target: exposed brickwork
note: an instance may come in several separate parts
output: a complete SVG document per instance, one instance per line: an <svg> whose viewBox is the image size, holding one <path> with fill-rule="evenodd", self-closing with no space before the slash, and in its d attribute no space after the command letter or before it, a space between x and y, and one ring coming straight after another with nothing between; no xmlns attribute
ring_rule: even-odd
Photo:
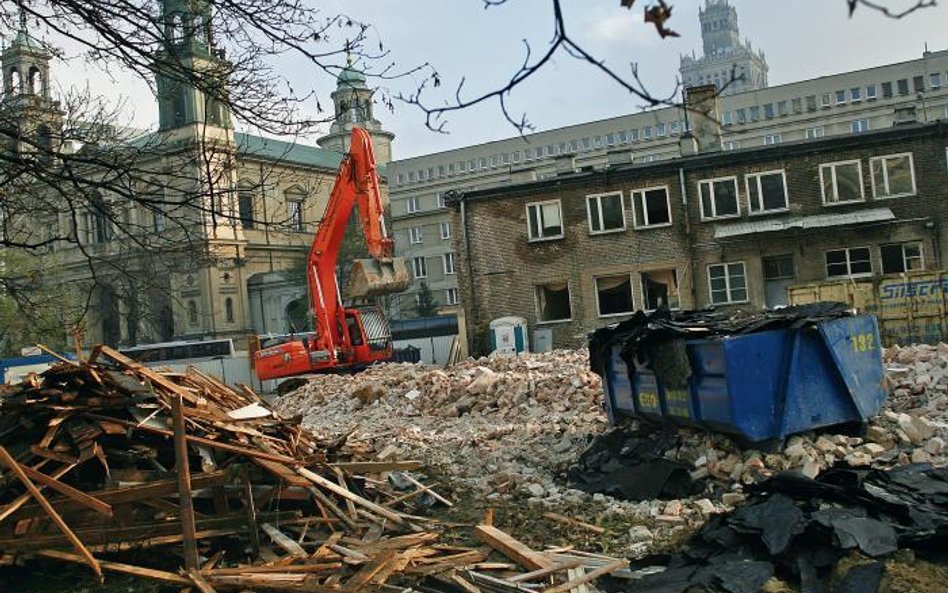
<svg viewBox="0 0 948 593"><path fill-rule="evenodd" d="M927 269L942 267L948 252L940 233L948 215L948 172L946 168L947 127L942 123L752 150L704 155L648 165L634 165L568 175L549 180L470 193L464 198L465 230L460 205L454 207L455 248L457 252L460 293L473 342L491 319L508 315L524 316L530 328L551 327L556 347L583 343L586 333L621 318L598 316L595 277L620 273L632 274L634 307L642 308L641 271L677 268L683 308L702 307L711 303L707 266L721 262L744 261L749 305L765 306L762 258L771 255L793 254L796 284L826 279L825 251L845 247L871 247L873 273L881 273L880 244L920 240ZM729 225L851 213L888 207L897 220L807 229L794 228L715 240L715 229ZM873 198L869 158L907 152L913 154L916 194L887 200ZM827 206L822 203L820 164L857 159L861 162L865 202ZM790 207L786 212L749 215L746 175L771 170L784 170ZM702 179L737 176L741 214L738 218L702 221L698 185ZM672 224L662 228L633 228L632 190L658 186L668 187ZM590 234L586 196L615 191L623 193L626 229L602 235ZM562 206L564 238L533 242L528 240L527 203L558 199ZM572 316L570 321L539 323L535 295L538 284L569 282ZM687 194L687 206L683 203L682 180Z"/></svg>

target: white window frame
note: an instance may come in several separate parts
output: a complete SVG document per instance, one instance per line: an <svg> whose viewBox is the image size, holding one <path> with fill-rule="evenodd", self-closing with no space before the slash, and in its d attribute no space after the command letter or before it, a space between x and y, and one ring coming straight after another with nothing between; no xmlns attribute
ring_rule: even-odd
<svg viewBox="0 0 948 593"><path fill-rule="evenodd" d="M456 260L454 252L447 252L442 255L442 259L444 274L447 275L456 275ZM450 266L448 265L450 261Z"/></svg>
<svg viewBox="0 0 948 593"><path fill-rule="evenodd" d="M782 140L782 137L780 133L775 133L773 134L769 134L764 136L764 146L770 146L780 144Z"/></svg>
<svg viewBox="0 0 948 593"><path fill-rule="evenodd" d="M726 305L746 303L750 301L750 294L748 282L747 267L745 261L739 259L738 261L724 262L707 265L706 274L709 292L708 295L709 302L713 305ZM713 302L713 293L711 273L711 269L717 267L725 267L725 273L724 277L726 286L727 300L719 302ZM732 288L730 284L730 278L729 267L736 265L741 265L743 270L745 298L741 300L734 300L732 297Z"/></svg>
<svg viewBox="0 0 948 593"><path fill-rule="evenodd" d="M304 209L304 201L300 199L286 199L287 208L288 222L290 230L298 232L305 230Z"/></svg>
<svg viewBox="0 0 948 593"><path fill-rule="evenodd" d="M444 192L438 192L437 195L437 204L438 208L446 208Z"/></svg>
<svg viewBox="0 0 948 593"><path fill-rule="evenodd" d="M415 226L409 228L409 240L410 244L419 244L423 242L423 230L421 226Z"/></svg>
<svg viewBox="0 0 948 593"><path fill-rule="evenodd" d="M861 160L855 159L820 164L819 169L821 194L822 193L823 206L831 206L863 202L866 200L863 173L861 167ZM830 172L832 179L832 185L835 196L838 196L838 188L836 176L836 167L842 165L851 165L853 164L857 165L860 183L860 198L857 200L839 200L831 201L825 194L825 184L824 182L826 171Z"/></svg>
<svg viewBox="0 0 948 593"><path fill-rule="evenodd" d="M565 237L565 225L563 219L562 203L560 199L554 199L527 203L525 206L527 221L527 230L528 242L538 242L562 239ZM532 237L530 224L531 216L531 207L536 206L542 206L549 204L556 204L559 211L561 233L556 235L546 236L542 236L542 228L539 220L536 221L538 230L541 234L539 237Z"/></svg>
<svg viewBox="0 0 948 593"><path fill-rule="evenodd" d="M618 273L614 274L604 274L593 277L593 283L595 294L596 311L599 318L609 318L627 316L633 314L635 310L635 302L634 279L632 274ZM600 309L599 296L599 291L598 282L600 279L621 277L627 275L629 280L630 302L631 309L628 311L616 313L603 314Z"/></svg>
<svg viewBox="0 0 948 593"><path fill-rule="evenodd" d="M626 217L626 212L623 192L618 191L586 195L587 215L587 221L590 235L597 235L621 232L626 230L627 226ZM622 220L622 227L597 230L593 228L592 203L594 200L597 210L601 226L603 222L603 218L602 197L619 195Z"/></svg>
<svg viewBox="0 0 948 593"><path fill-rule="evenodd" d="M931 72L929 78L929 85L931 89L940 89L942 85L942 79L941 72Z"/></svg>
<svg viewBox="0 0 948 593"><path fill-rule="evenodd" d="M406 210L408 214L416 213L420 211L420 201L418 196L410 196L407 200Z"/></svg>
<svg viewBox="0 0 948 593"><path fill-rule="evenodd" d="M825 130L823 126L814 126L806 129L805 134L805 138L808 140L822 138L825 134Z"/></svg>
<svg viewBox="0 0 948 593"><path fill-rule="evenodd" d="M774 213L785 212L789 210L789 194L786 181L786 173L785 169L763 171L745 174L745 188L749 215L753 216L766 215ZM783 184L784 202L784 207L777 209L763 209L756 211L752 208L750 187L752 177L756 180L757 189L760 200L761 206L763 206L763 198L761 189L760 178L766 175L772 175L778 173L781 175Z"/></svg>
<svg viewBox="0 0 948 593"><path fill-rule="evenodd" d="M698 182L698 197L701 220L716 220L732 218L737 218L741 216L739 182L737 176L726 176L722 177L707 179L703 179ZM716 203L714 199L714 184L719 182L732 181L734 185L737 214L720 215L716 215ZM704 207L702 196L702 184L708 184L710 189L711 195L712 209L715 211L713 216L705 216Z"/></svg>
<svg viewBox="0 0 948 593"><path fill-rule="evenodd" d="M892 243L879 244L880 256L880 274L884 275L888 274L903 273L907 273L911 271L925 271L925 265L924 242L921 240L916 240L912 241L904 241ZM900 272L886 272L884 268L884 259L882 256L882 248L896 245L899 246L902 252L903 268L906 271ZM907 261L905 250L905 245L917 245L918 249L920 266L917 270L908 270Z"/></svg>
<svg viewBox="0 0 948 593"><path fill-rule="evenodd" d="M446 240L452 238L451 229L451 223L448 221L442 221L439 223L440 231L440 236L442 240Z"/></svg>
<svg viewBox="0 0 948 593"><path fill-rule="evenodd" d="M671 199L669 186L664 185L662 186L655 186L630 190L630 195L632 203L633 221L633 228L638 229L652 229L670 227L673 223L673 215L671 207ZM649 224L647 220L641 224L636 214L635 201L637 199L643 200L642 207L643 216L647 218L647 210L644 203L645 193L657 190L664 190L666 197L666 206L668 214L668 223Z"/></svg>
<svg viewBox="0 0 948 593"><path fill-rule="evenodd" d="M412 259L412 270L414 278L419 279L427 278L427 262L425 256L419 256Z"/></svg>
<svg viewBox="0 0 948 593"><path fill-rule="evenodd" d="M866 99L870 101L876 100L877 96L877 90L875 84L868 84L866 87Z"/></svg>
<svg viewBox="0 0 948 593"><path fill-rule="evenodd" d="M873 268L871 247L867 245L862 246L846 247L824 250L824 271L827 279L856 278L871 277L874 273ZM846 252L846 258L847 274L843 275L829 275L828 270L828 262L826 258L827 253L841 251ZM870 271L863 273L853 274L851 264L852 260L851 255L851 250L864 249L869 252L869 257Z"/></svg>
<svg viewBox="0 0 948 593"><path fill-rule="evenodd" d="M912 152L898 153L869 158L869 171L872 188L873 199L890 199L899 197L916 195L917 191L917 186L914 168L914 158ZM883 161L883 174L885 181L885 185L889 186L888 177L888 170L884 163L884 160L904 157L908 156L912 184L912 188L910 192L905 192L897 194L886 194L880 195L876 183L875 176L872 171L872 166L875 161Z"/></svg>
<svg viewBox="0 0 948 593"><path fill-rule="evenodd" d="M452 287L445 289L445 301L447 306L453 306L458 304L458 289L455 287Z"/></svg>
<svg viewBox="0 0 948 593"><path fill-rule="evenodd" d="M858 119L851 121L851 133L863 133L869 131L870 127L869 118L858 118ZM865 125L863 127L863 121Z"/></svg>

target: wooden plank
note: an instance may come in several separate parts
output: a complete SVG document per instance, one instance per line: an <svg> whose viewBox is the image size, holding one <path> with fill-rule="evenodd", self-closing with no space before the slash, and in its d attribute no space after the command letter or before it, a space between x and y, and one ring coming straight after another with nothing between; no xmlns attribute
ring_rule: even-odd
<svg viewBox="0 0 948 593"><path fill-rule="evenodd" d="M567 580L571 581L579 578L586 574L584 569L579 567L577 567L568 569L567 574ZM588 583L582 583L570 589L570 593L590 593Z"/></svg>
<svg viewBox="0 0 948 593"><path fill-rule="evenodd" d="M158 385L168 391L192 403L197 403L197 397L187 389L175 383L160 373L135 361L115 350L105 345L96 346L90 361L95 359L96 353L100 353L117 362L123 366L150 380L153 384Z"/></svg>
<svg viewBox="0 0 948 593"><path fill-rule="evenodd" d="M133 575L181 586L189 586L193 584L191 580L173 573L121 563L103 560L99 561L102 568L110 571ZM41 556L57 560L84 564L86 561L82 556L56 550L40 550L36 553Z"/></svg>
<svg viewBox="0 0 948 593"><path fill-rule="evenodd" d="M338 485L344 489L348 489L343 471L338 468L331 468L336 476ZM358 517L354 503L350 500L346 498L345 503L350 517L355 521Z"/></svg>
<svg viewBox="0 0 948 593"><path fill-rule="evenodd" d="M272 542L292 556L296 558L305 558L309 556L304 549L297 542L268 523L261 523L260 527L270 538Z"/></svg>
<svg viewBox="0 0 948 593"><path fill-rule="evenodd" d="M201 593L218 593L203 577L197 569L187 570L187 573L191 580Z"/></svg>
<svg viewBox="0 0 948 593"><path fill-rule="evenodd" d="M66 358L62 356L50 348L43 344L37 343L36 346L43 351L57 359L61 362L65 363L71 366L78 367L79 365L77 362Z"/></svg>
<svg viewBox="0 0 948 593"><path fill-rule="evenodd" d="M209 577L258 573L310 573L331 571L335 571L341 569L343 565L341 562L327 562L329 563L305 564L297 564L282 566L244 566L229 568L222 568L202 570L202 574Z"/></svg>
<svg viewBox="0 0 948 593"><path fill-rule="evenodd" d="M244 498L243 503L245 506L247 518L247 524L253 557L255 558L259 555L260 545L259 531L258 527L256 509L252 489L252 484L249 477L245 474L243 478L244 494Z"/></svg>
<svg viewBox="0 0 948 593"><path fill-rule="evenodd" d="M0 522L1 522L14 513L30 500L30 494L27 492L13 500L0 511ZM70 465L53 472L52 477L57 480L62 477L74 468L76 465ZM46 486L42 484L39 488L41 489Z"/></svg>
<svg viewBox="0 0 948 593"><path fill-rule="evenodd" d="M303 467L297 467L297 472L317 485L355 503L356 504L399 525L403 525L405 521L400 515L386 508L367 500L319 475Z"/></svg>
<svg viewBox="0 0 948 593"><path fill-rule="evenodd" d="M410 471L419 469L423 467L423 462L414 460L408 461L372 462L340 462L328 464L332 467L340 469L351 474L366 473L382 473L392 471Z"/></svg>
<svg viewBox="0 0 948 593"><path fill-rule="evenodd" d="M436 492L413 477L404 473L404 477L415 486L427 492L437 500L449 507L454 507L453 503Z"/></svg>
<svg viewBox="0 0 948 593"><path fill-rule="evenodd" d="M485 525L478 525L475 529L475 534L478 539L510 559L527 568L534 570L549 568L554 564L552 560L540 553L533 550L508 534L493 526Z"/></svg>
<svg viewBox="0 0 948 593"><path fill-rule="evenodd" d="M528 582L537 579L543 578L561 570L566 570L580 566L584 563L581 559L575 559L569 561L557 563L551 567L537 570L526 573L518 574L506 579L511 582Z"/></svg>
<svg viewBox="0 0 948 593"><path fill-rule="evenodd" d="M4 447L0 445L0 461L15 473L17 477L27 489L33 498L43 507L47 514L68 539L73 546L83 557L96 574L100 581L104 578L101 566L71 529L64 521L41 492L32 482L20 466Z"/></svg>
<svg viewBox="0 0 948 593"><path fill-rule="evenodd" d="M21 466L21 469L33 480L43 485L45 485L82 505L108 516L112 516L112 509L110 505L98 499L68 485L63 483L56 479L33 469L27 466Z"/></svg>
<svg viewBox="0 0 948 593"><path fill-rule="evenodd" d="M387 551L378 555L370 561L365 564L358 572L347 580L343 587L343 590L353 592L359 591L375 577L381 571L389 564L393 562L398 552L391 551Z"/></svg>
<svg viewBox="0 0 948 593"><path fill-rule="evenodd" d="M618 569L626 568L628 565L628 560L617 560L584 574L580 577L574 578L560 585L543 590L543 593L564 593L579 586L597 579Z"/></svg>
<svg viewBox="0 0 948 593"><path fill-rule="evenodd" d="M30 449L31 453L40 457L65 464L70 465L78 463L78 458L55 451L36 445L32 445Z"/></svg>
<svg viewBox="0 0 948 593"><path fill-rule="evenodd" d="M183 407L183 400L179 394L172 399L172 413L174 432L174 445L179 493L179 504L181 508L179 517L183 536L183 545L185 566L188 571L196 570L200 567L195 534L195 523L188 454Z"/></svg>
<svg viewBox="0 0 948 593"><path fill-rule="evenodd" d="M547 512L542 515L551 520L573 526L579 527L600 535L605 533L606 529L583 521L553 512Z"/></svg>

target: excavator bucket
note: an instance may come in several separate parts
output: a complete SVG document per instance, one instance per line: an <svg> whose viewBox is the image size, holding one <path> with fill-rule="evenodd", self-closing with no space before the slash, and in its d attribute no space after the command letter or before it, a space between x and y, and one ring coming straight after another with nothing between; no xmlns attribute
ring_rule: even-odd
<svg viewBox="0 0 948 593"><path fill-rule="evenodd" d="M359 259L353 260L346 291L346 297L370 297L401 292L407 289L410 284L411 280L404 258L396 258L387 259Z"/></svg>

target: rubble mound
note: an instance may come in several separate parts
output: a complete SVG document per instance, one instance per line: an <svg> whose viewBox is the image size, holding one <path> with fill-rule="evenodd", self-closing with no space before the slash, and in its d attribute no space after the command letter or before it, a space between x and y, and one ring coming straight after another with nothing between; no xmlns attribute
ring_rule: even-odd
<svg viewBox="0 0 948 593"><path fill-rule="evenodd" d="M559 468L576 458L592 437L604 431L608 421L602 409L602 385L600 377L588 369L588 350L564 350L511 357L498 356L465 361L448 369L408 364L381 364L353 376L329 375L316 377L297 391L276 400L275 407L286 415L302 415L308 428L325 438L346 438L347 447L375 452L377 459L417 458L479 494L502 493L516 487L535 495L556 494L553 477Z"/></svg>

